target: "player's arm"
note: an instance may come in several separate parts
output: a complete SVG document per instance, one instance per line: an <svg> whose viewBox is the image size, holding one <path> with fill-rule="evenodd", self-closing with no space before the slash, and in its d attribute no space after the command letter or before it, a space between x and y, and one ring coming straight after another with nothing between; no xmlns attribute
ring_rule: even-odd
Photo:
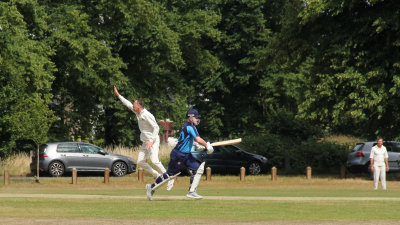
<svg viewBox="0 0 400 225"><path fill-rule="evenodd" d="M387 150L385 150L384 159L384 160L386 164L386 170L388 173L389 169L388 156Z"/></svg>
<svg viewBox="0 0 400 225"><path fill-rule="evenodd" d="M204 145L202 146L207 147L207 143L203 140L205 139L203 139L199 136L198 135L195 139L195 141L201 145Z"/></svg>
<svg viewBox="0 0 400 225"><path fill-rule="evenodd" d="M374 165L373 167L374 163L374 150L372 147L370 155L370 165L371 169L370 169L372 173L374 170Z"/></svg>
<svg viewBox="0 0 400 225"><path fill-rule="evenodd" d="M130 101L126 99L121 95L119 93L116 87L114 85L114 92L115 94L120 100L124 105L132 111L133 111L133 105Z"/></svg>
<svg viewBox="0 0 400 225"><path fill-rule="evenodd" d="M203 139L199 136L198 135L195 139L196 142L204 146L207 150L207 154L211 154L214 150L210 143L209 142L205 142L204 139Z"/></svg>

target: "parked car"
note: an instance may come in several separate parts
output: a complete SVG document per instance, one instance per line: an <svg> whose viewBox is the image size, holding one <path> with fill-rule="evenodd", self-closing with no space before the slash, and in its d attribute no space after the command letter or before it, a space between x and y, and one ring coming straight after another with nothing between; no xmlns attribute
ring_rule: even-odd
<svg viewBox="0 0 400 225"><path fill-rule="evenodd" d="M266 157L260 155L249 153L243 150L236 146L232 145L222 146L214 147L214 152L211 154L207 154L206 151L196 151L193 147L191 152L194 157L200 162L205 161L205 168L210 167L213 173L239 173L241 167L246 167L246 173L251 175L255 175L267 172L267 163L268 161Z"/></svg>
<svg viewBox="0 0 400 225"><path fill-rule="evenodd" d="M107 151L99 147L89 143L75 142L57 142L53 143L46 143L41 146L39 152L39 170L49 174L52 176L61 176L66 172L71 172L74 167L79 171L103 171L107 168L109 168L111 173L115 176L123 176L136 171L136 165L133 159L126 156L108 153ZM37 164L36 153L32 158L30 168L33 174L36 174Z"/></svg>
<svg viewBox="0 0 400 225"><path fill-rule="evenodd" d="M370 156L371 148L377 144L376 140L367 142L357 143L353 150L348 154L347 167L350 172L370 172ZM389 172L400 172L400 142L391 141L387 141L382 144L386 147L388 154Z"/></svg>

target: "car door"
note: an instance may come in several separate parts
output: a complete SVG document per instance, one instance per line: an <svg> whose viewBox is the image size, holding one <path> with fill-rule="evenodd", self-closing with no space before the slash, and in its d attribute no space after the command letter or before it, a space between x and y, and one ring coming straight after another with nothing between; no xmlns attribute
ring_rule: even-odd
<svg viewBox="0 0 400 225"><path fill-rule="evenodd" d="M59 155L60 160L64 163L66 170L71 170L72 168L81 169L82 159L82 152L81 152L77 143L59 143L57 147L57 152Z"/></svg>
<svg viewBox="0 0 400 225"><path fill-rule="evenodd" d="M100 148L96 146L89 144L81 143L80 146L81 150L83 154L83 165L85 170L104 170L104 169L109 167L111 159L110 160L109 155L106 155L100 154Z"/></svg>
<svg viewBox="0 0 400 225"><path fill-rule="evenodd" d="M222 146L214 147L214 152L211 154L206 156L206 161L208 166L212 168L215 171L223 172L234 171L241 167L241 165L240 154L237 153L237 149L236 147L227 145L229 146Z"/></svg>
<svg viewBox="0 0 400 225"><path fill-rule="evenodd" d="M385 147L387 148L388 155L389 169L391 172L395 172L400 170L400 165L399 167L400 161L400 143L396 142L389 142L391 143L386 143Z"/></svg>

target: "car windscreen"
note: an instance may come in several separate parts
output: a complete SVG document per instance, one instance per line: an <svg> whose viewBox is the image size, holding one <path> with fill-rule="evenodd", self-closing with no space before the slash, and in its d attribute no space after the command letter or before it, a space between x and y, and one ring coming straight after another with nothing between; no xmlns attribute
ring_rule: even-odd
<svg viewBox="0 0 400 225"><path fill-rule="evenodd" d="M357 151L361 150L364 145L363 143L359 143L354 147L353 151Z"/></svg>

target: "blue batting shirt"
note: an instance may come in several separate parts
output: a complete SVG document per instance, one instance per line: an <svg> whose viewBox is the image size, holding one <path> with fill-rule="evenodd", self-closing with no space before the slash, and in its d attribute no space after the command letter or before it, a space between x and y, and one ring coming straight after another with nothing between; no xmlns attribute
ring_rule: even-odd
<svg viewBox="0 0 400 225"><path fill-rule="evenodd" d="M194 139L199 136L198 132L195 126L190 123L191 122L186 122L182 128L180 134L177 145L173 148L181 152L188 153L189 153L192 148Z"/></svg>

